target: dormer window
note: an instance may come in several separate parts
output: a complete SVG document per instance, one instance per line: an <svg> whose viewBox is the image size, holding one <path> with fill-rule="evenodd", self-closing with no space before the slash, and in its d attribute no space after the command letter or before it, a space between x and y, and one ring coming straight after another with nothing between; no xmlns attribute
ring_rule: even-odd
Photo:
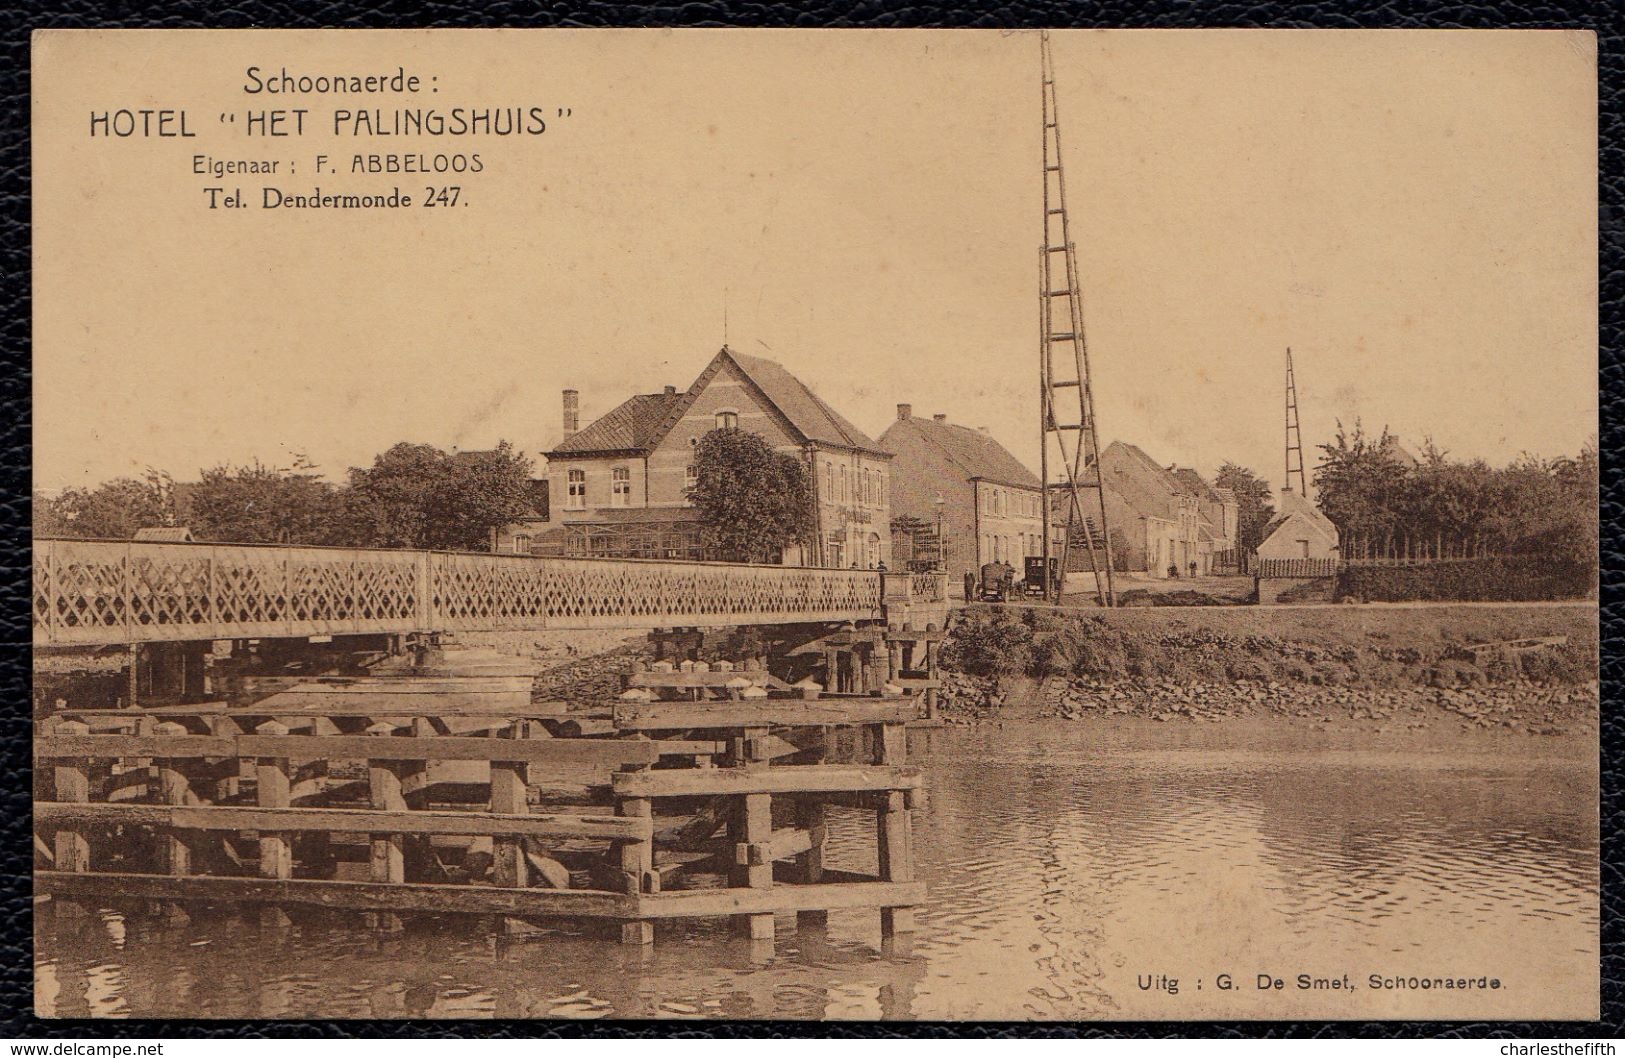
<svg viewBox="0 0 1625 1058"><path fill-rule="evenodd" d="M738 412L733 410L721 410L716 413L716 429L733 430L738 429Z"/></svg>

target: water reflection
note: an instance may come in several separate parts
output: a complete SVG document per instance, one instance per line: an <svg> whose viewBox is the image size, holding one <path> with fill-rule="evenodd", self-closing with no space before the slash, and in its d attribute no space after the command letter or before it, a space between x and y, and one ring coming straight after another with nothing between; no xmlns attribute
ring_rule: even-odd
<svg viewBox="0 0 1625 1058"><path fill-rule="evenodd" d="M930 805L917 815L917 857L931 895L911 942L883 946L875 912L831 912L826 929L797 931L793 916L781 916L777 945L753 945L716 923L662 925L653 949L626 948L586 931L562 929L511 942L470 921L418 921L402 934L371 934L346 914L305 911L280 931L223 911L200 912L184 927L123 915L39 916L36 1005L44 1016L679 1018L1125 1018L1428 1016L1587 1016L1597 1000L1598 873L1595 758L1583 746L1546 740L1419 748L1271 735L1268 746L1216 728L1164 728L1102 736L1091 727L1038 724L932 733L921 757L929 770ZM1257 974L1300 974L1498 974L1507 984L1500 993L1262 992L1252 985ZM831 810L829 866L873 871L872 825L856 811ZM1247 986L1228 994L1213 987L1222 972ZM1141 981L1179 980L1176 995Z"/></svg>

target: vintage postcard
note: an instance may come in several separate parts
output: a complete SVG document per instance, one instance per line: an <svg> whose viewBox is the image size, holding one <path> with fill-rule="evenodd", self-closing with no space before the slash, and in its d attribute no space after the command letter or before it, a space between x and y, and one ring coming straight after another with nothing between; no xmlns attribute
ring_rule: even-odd
<svg viewBox="0 0 1625 1058"><path fill-rule="evenodd" d="M1599 1014L1597 40L1580 32L550 31L42 31L33 36L35 1007L43 1018L602 1018L983 1020L1592 1019Z"/></svg>

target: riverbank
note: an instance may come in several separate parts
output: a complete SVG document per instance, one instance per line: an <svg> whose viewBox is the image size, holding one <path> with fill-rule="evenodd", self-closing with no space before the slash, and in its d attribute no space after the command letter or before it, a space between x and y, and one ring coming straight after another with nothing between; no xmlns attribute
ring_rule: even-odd
<svg viewBox="0 0 1625 1058"><path fill-rule="evenodd" d="M1433 606L1132 610L1073 612L1036 608L962 611L953 622L943 656L948 669L939 712L947 724L974 724L1004 717L1046 717L1092 723L1137 718L1164 723L1207 723L1250 719L1372 732L1454 730L1530 735L1593 734L1597 731L1599 643L1596 606ZM1516 641L1532 639L1542 644L1525 648Z"/></svg>
<svg viewBox="0 0 1625 1058"><path fill-rule="evenodd" d="M1490 687L1450 688L1331 688L1250 681L1182 684L1167 680L1012 679L1001 681L956 675L950 676L938 714L950 726L967 726L1010 719L1055 719L1090 724L1117 724L1127 721L1197 724L1254 722L1381 734L1392 732L1478 732L1509 735L1595 735L1598 729L1598 685L1546 684L1518 680Z"/></svg>

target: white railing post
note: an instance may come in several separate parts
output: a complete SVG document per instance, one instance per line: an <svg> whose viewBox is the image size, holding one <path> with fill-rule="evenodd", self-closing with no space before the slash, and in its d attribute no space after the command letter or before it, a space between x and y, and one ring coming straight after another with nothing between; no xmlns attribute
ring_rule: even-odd
<svg viewBox="0 0 1625 1058"><path fill-rule="evenodd" d="M420 551L417 556L416 567L416 623L420 632L432 630L432 623L435 607L432 593L433 587L433 571L431 567L432 553L428 551Z"/></svg>

